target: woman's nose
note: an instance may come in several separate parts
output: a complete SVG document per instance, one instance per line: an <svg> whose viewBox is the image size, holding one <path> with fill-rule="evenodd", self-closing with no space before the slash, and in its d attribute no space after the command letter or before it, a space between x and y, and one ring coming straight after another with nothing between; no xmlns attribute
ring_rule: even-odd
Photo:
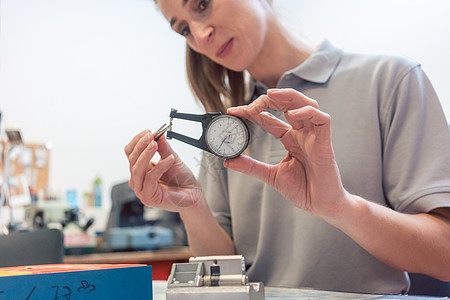
<svg viewBox="0 0 450 300"><path fill-rule="evenodd" d="M201 22L195 22L195 21L190 24L191 35L192 34L196 42L199 46L203 46L209 43L212 39L214 32L214 28L211 26Z"/></svg>

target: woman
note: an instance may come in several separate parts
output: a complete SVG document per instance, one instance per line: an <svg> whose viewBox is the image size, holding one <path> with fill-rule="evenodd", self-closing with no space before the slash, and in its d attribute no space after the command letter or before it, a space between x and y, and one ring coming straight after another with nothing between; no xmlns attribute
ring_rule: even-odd
<svg viewBox="0 0 450 300"><path fill-rule="evenodd" d="M450 280L450 137L440 104L429 82L418 64L404 58L381 56L367 56L345 53L326 41L315 49L298 40L280 24L267 0L156 0L158 6L174 31L187 38L187 69L192 90L207 111L224 111L251 120L252 139L246 155L223 161L205 153L198 182L164 138L155 142L149 129L139 134L124 148L130 163L130 185L144 204L178 212L185 224L191 249L195 255L243 254L248 264L247 273L251 281L261 281L270 286L309 287L360 292L401 293L407 292L409 284L406 272L425 273L442 280ZM246 90L244 70L251 76L250 90ZM150 162L157 151L162 156L159 162ZM251 105L246 99L245 94L253 94Z"/></svg>

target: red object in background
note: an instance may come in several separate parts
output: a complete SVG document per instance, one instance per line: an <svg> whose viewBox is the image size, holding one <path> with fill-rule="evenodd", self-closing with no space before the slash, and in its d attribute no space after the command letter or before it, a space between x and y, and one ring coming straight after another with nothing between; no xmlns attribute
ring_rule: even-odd
<svg viewBox="0 0 450 300"><path fill-rule="evenodd" d="M175 261L162 261L158 262L153 262L148 265L152 266L153 275L152 273L153 280L163 280L167 281L169 277L173 263L178 263Z"/></svg>

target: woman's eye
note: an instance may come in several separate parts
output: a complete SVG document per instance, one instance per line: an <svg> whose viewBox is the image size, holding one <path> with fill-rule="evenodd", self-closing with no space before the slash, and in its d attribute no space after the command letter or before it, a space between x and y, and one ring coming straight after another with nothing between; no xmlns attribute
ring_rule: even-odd
<svg viewBox="0 0 450 300"><path fill-rule="evenodd" d="M207 9L208 6L210 2L210 0L202 0L201 2L200 0L198 7L200 11L205 11L203 10Z"/></svg>

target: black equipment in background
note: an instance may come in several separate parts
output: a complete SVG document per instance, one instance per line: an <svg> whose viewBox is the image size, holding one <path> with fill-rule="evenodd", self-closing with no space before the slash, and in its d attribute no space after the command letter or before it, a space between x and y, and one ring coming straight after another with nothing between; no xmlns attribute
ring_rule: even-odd
<svg viewBox="0 0 450 300"><path fill-rule="evenodd" d="M144 206L131 189L126 181L119 184L114 185L111 191L111 199L112 203L109 217L100 248L104 252L108 251L141 250L151 250L167 246L187 246L187 238L184 226L178 213L168 212L161 209L148 207Z"/></svg>

